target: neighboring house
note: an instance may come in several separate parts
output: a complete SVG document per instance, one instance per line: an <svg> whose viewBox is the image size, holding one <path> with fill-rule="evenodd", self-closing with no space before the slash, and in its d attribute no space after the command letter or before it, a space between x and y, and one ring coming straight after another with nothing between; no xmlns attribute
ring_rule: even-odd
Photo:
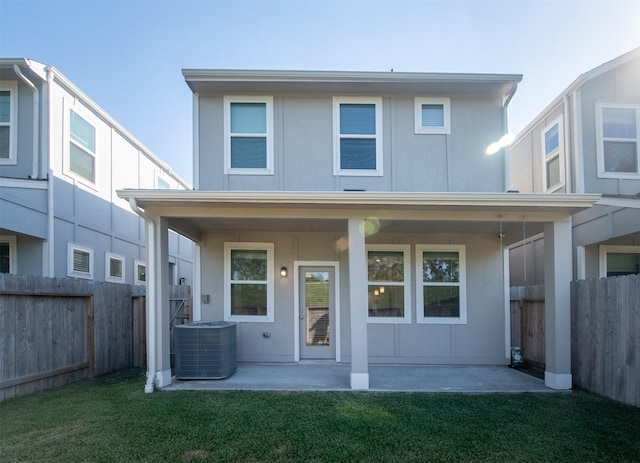
<svg viewBox="0 0 640 463"><path fill-rule="evenodd" d="M578 279L640 273L640 47L581 75L518 135L509 150L509 188L525 193L535 192L550 193L600 193L603 197L591 209L575 214L573 218L573 278ZM538 235L513 247L511 253L511 284L517 286L542 284L544 276L542 257L544 250L544 235Z"/></svg>
<svg viewBox="0 0 640 463"><path fill-rule="evenodd" d="M570 217L599 199L597 195L507 194L506 150L487 157L484 150L507 132L507 108L521 75L277 71L183 70L186 81L193 92L194 136L194 191L121 190L117 193L143 209L151 239L149 261L166 259L166 230L175 230L195 240L194 318L236 322L239 362L298 362L312 360L351 363L351 388L369 389L369 363L412 364L507 365L510 360L508 281L504 246L517 240L524 220L531 235L544 230L550 238L546 259L548 386L561 389L571 387L569 333ZM160 267L148 274L150 311L149 390L171 384L169 353L169 319L164 270Z"/></svg>
<svg viewBox="0 0 640 463"><path fill-rule="evenodd" d="M51 277L69 277L134 284L144 284L146 277L144 221L132 211L128 203L116 196L116 188L189 189L189 185L184 181L55 68L27 59L4 59L0 60L0 272ZM166 283L177 284L183 277L191 284L193 269L193 242L173 233L169 237L169 254L165 260L167 273Z"/></svg>

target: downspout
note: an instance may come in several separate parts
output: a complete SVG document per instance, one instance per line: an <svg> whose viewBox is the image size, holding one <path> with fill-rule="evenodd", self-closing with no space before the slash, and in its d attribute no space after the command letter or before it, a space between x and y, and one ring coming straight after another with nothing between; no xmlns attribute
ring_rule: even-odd
<svg viewBox="0 0 640 463"><path fill-rule="evenodd" d="M147 282L147 317L148 321L147 325L148 329L147 346L147 381L144 388L144 393L152 393L154 390L156 375L156 323L156 279L152 272L146 272L151 276ZM145 229L147 252L147 269L156 269L155 256L155 228L154 221L142 210L138 206L135 198L129 198L129 205L134 212L145 219Z"/></svg>
<svg viewBox="0 0 640 463"><path fill-rule="evenodd" d="M33 92L34 96L33 103L33 147L32 170L31 179L34 180L39 178L39 159L38 155L39 135L40 131L39 124L39 116L40 98L38 89L32 82L23 75L18 65L14 63L14 72Z"/></svg>
<svg viewBox="0 0 640 463"><path fill-rule="evenodd" d="M49 277L54 277L54 265L55 251L54 247L55 231L54 188L54 178L52 166L52 148L51 135L53 131L52 105L53 81L53 71L48 67L46 67L47 78L46 93L46 107L47 105L46 115L47 127L43 127L43 134L46 133L46 156L47 178L48 207L47 212L47 230L46 269L45 275ZM45 162L44 155L45 151L44 136L42 149L43 159L43 165Z"/></svg>

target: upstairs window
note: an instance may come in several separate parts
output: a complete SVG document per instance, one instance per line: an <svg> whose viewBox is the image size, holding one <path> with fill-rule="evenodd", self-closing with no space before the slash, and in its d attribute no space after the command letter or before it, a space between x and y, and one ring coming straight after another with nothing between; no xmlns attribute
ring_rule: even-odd
<svg viewBox="0 0 640 463"><path fill-rule="evenodd" d="M225 115L225 170L227 174L273 175L273 124L272 119L273 97L224 97Z"/></svg>
<svg viewBox="0 0 640 463"><path fill-rule="evenodd" d="M69 132L69 171L94 185L96 182L96 130L94 126L74 111L70 109Z"/></svg>
<svg viewBox="0 0 640 463"><path fill-rule="evenodd" d="M415 98L415 134L448 134L451 132L450 123L450 98Z"/></svg>
<svg viewBox="0 0 640 463"><path fill-rule="evenodd" d="M334 175L355 176L382 176L382 98L334 98Z"/></svg>
<svg viewBox="0 0 640 463"><path fill-rule="evenodd" d="M168 190L170 189L170 184L165 180L159 176L157 178L157 189Z"/></svg>
<svg viewBox="0 0 640 463"><path fill-rule="evenodd" d="M15 82L10 82L0 81L0 164L17 164L16 128L17 120L17 86Z"/></svg>
<svg viewBox="0 0 640 463"><path fill-rule="evenodd" d="M543 159L545 172L543 178L545 192L551 192L556 191L564 186L564 168L563 129L561 120L557 120L547 129L542 133Z"/></svg>
<svg viewBox="0 0 640 463"><path fill-rule="evenodd" d="M597 141L599 176L603 177L626 178L632 177L637 178L640 173L640 154L638 146L638 135L640 131L640 107L620 104L604 104L600 103L596 105L597 131Z"/></svg>

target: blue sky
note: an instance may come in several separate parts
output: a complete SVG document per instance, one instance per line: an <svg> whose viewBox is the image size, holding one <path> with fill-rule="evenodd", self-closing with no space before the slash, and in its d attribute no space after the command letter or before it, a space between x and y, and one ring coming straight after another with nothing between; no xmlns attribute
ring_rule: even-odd
<svg viewBox="0 0 640 463"><path fill-rule="evenodd" d="M232 69L273 69L387 71L498 73L525 74L509 109L510 132L518 132L580 74L640 45L640 1L586 0L523 0L375 1L353 0L243 1L113 0L109 1L51 0L45 2L0 0L0 58L24 57L53 65L186 180L192 181L192 98L180 70L184 68Z"/></svg>

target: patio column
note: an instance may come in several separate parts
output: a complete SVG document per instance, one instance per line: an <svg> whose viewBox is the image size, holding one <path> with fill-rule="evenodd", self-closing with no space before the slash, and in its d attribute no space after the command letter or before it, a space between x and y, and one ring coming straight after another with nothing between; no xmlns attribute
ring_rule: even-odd
<svg viewBox="0 0 640 463"><path fill-rule="evenodd" d="M350 380L351 388L355 390L369 390L367 331L367 272L364 230L364 219L348 219L348 243L349 277L350 321L351 347L351 373Z"/></svg>
<svg viewBox="0 0 640 463"><path fill-rule="evenodd" d="M155 310L156 316L155 324L156 342L155 350L156 354L155 364L156 376L156 386L161 387L171 385L170 346L170 311L168 281L168 222L166 218L158 217L154 219L154 231L153 249L149 249L147 253L153 253L154 259L147 259L147 277L153 279L155 284L148 286L148 290L155 292L155 306L149 309Z"/></svg>
<svg viewBox="0 0 640 463"><path fill-rule="evenodd" d="M553 389L571 389L572 385L571 364L571 328L570 305L570 283L572 279L572 237L571 222L567 220L548 223L544 224L544 270L545 300L545 340L546 358L545 385Z"/></svg>

